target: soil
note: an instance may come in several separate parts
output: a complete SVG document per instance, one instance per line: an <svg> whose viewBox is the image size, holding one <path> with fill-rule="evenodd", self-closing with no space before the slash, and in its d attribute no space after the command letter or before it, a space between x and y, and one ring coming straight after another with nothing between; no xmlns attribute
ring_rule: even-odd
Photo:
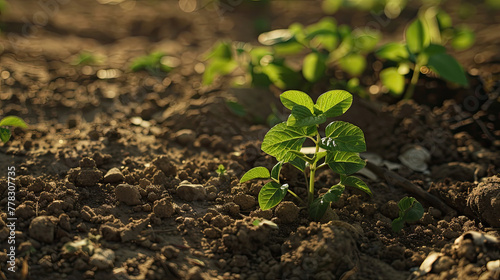
<svg viewBox="0 0 500 280"><path fill-rule="evenodd" d="M239 183L239 178L253 166L273 167L274 160L260 151L260 144L269 127L265 121L272 111L270 103L279 108L278 90L231 88L228 79L220 78L211 86L202 85L203 55L219 38L256 42L256 22L268 22L272 28L285 28L292 22L313 23L323 16L319 1L261 3L241 1L211 2L192 11L194 1L138 1L30 0L11 2L2 16L0 67L0 116L17 115L29 122L29 129L14 129L12 139L0 147L0 259L1 279L417 279L455 279L500 279L500 271L492 266L500 257L500 115L499 88L500 15L482 4L475 5L476 13L465 19L458 18L456 2L445 6L457 23L468 23L477 33L477 43L469 50L454 54L468 71L471 88L456 88L430 76L421 78L414 101L400 101L384 96L373 96L370 101L356 97L349 112L342 118L363 128L370 156L391 163L384 166L445 203L449 207L440 209L433 202L417 196L426 211L421 221L407 224L401 232L392 232L391 221L399 215L397 203L403 196L415 196L389 178L360 174L374 193L373 197L349 188L321 222L312 222L290 195L273 210L260 211L256 196L265 182ZM400 39L407 19L415 15L418 7L410 5L401 17L383 26L372 15L355 10L337 15L337 21L357 26L378 23L385 40ZM181 63L171 73L129 71L132 58L162 49ZM11 229L7 215L8 167L15 167L16 205L15 239L16 273L9 271ZM285 165L281 174L297 195L305 195L305 181ZM104 60L95 65L72 65L81 50L93 51ZM315 186L320 194L340 179L327 170L320 172ZM237 101L250 112L243 117L233 114L225 100ZM400 155L410 152L409 166L418 165L421 172L401 164ZM377 71L369 70L363 83L376 83ZM327 85L317 85L310 94L317 97ZM426 157L410 154L425 150L431 157L425 162ZM227 170L223 175L215 172L221 163Z"/></svg>

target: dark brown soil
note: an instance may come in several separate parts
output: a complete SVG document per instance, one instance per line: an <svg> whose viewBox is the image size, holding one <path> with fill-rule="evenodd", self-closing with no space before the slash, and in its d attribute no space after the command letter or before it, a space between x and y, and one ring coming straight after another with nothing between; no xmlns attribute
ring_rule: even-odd
<svg viewBox="0 0 500 280"><path fill-rule="evenodd" d="M0 45L0 116L17 115L29 122L29 129L14 129L12 139L0 147L0 279L395 279L409 279L432 252L441 253L419 279L500 279L500 270L488 270L488 263L500 259L498 240L500 223L500 110L499 93L500 59L499 15L479 4L472 18L454 21L469 23L477 32L477 43L471 50L454 54L470 73L471 88L454 88L434 78L422 77L414 101L397 101L384 96L366 100L356 97L353 106L343 118L361 127L365 133L369 155L398 165L389 165L394 172L443 201L452 211L447 212L421 197L417 197L426 210L423 218L396 233L391 230L391 221L398 216L397 202L404 196L416 196L400 188L391 178L363 177L373 192L373 197L349 188L320 223L312 222L290 195L273 210L260 211L256 197L264 182L239 183L239 177L254 166L272 167L276 162L260 151L260 144L268 128L265 120L272 111L270 103L280 108L277 90L230 88L226 78L217 79L214 85L202 86L203 54L220 38L255 42L258 33L253 26L256 19L267 19L273 28L283 28L294 22L312 23L323 17L319 1L261 3L242 1L214 2L191 13L185 12L192 1L95 1L71 0L37 1L13 1L1 19L3 24ZM169 73L131 72L129 67L133 58L159 49L179 59L181 65ZM8 167L14 166L16 174L16 273L8 271L10 227L7 218ZM426 150L431 156L423 173L401 164L400 155L412 150ZM410 6L401 17L382 28L386 40L400 39L408 18L415 14L417 7ZM351 11L338 15L337 21L355 26L376 22L372 15ZM305 196L304 180L285 166L282 173L294 192ZM102 63L84 66L71 64L82 50L92 51L102 58ZM316 184L319 194L339 179L325 170L319 174ZM227 99L243 104L249 113L244 117L237 116L226 105ZM470 239L471 234L453 242L468 230L490 234L488 241ZM67 242L81 240L88 243L79 250L68 250ZM228 171L220 176L215 170L222 163ZM320 85L310 94L317 96L323 92ZM376 73L369 73L366 80L375 81ZM272 221L258 225L256 219ZM445 7L453 14L456 6Z"/></svg>

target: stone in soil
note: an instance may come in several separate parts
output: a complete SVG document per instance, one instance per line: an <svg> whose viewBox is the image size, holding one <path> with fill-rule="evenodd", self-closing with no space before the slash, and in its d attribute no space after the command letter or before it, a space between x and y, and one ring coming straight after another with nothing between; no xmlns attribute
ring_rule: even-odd
<svg viewBox="0 0 500 280"><path fill-rule="evenodd" d="M104 183L114 183L121 182L124 180L124 176L120 170L118 168L114 167L109 170L104 177Z"/></svg>

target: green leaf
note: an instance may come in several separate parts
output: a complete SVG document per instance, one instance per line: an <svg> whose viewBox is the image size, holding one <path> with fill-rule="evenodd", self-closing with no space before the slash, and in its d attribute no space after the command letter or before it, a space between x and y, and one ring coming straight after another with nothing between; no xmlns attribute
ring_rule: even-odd
<svg viewBox="0 0 500 280"><path fill-rule="evenodd" d="M380 78L382 82L391 92L392 93L399 96L403 93L405 86L405 77L398 72L397 68L393 67L392 67L384 69L380 73Z"/></svg>
<svg viewBox="0 0 500 280"><path fill-rule="evenodd" d="M272 82L276 86L281 89L285 89L296 88L299 86L301 78L299 73L286 66L274 64L275 63L271 63L262 67L262 72L266 74Z"/></svg>
<svg viewBox="0 0 500 280"><path fill-rule="evenodd" d="M313 101L310 96L305 93L301 91L295 90L289 90L287 91L286 91L280 95L280 99L283 105L290 110L294 110L293 109L294 106L299 105L303 106L309 109L311 113L314 112L314 105Z"/></svg>
<svg viewBox="0 0 500 280"><path fill-rule="evenodd" d="M26 128L28 127L26 123L20 118L16 116L7 116L0 120L0 126L10 126L17 127Z"/></svg>
<svg viewBox="0 0 500 280"><path fill-rule="evenodd" d="M400 200L398 204L399 212L399 217L392 222L392 227L393 231L398 231L402 229L405 222L414 222L420 220L424 214L424 210L422 206L415 198L411 197L405 197Z"/></svg>
<svg viewBox="0 0 500 280"><path fill-rule="evenodd" d="M288 162L297 156L288 152L290 151L299 151L307 136L313 136L317 134L317 130L315 126L309 127L295 127L287 126L285 122L278 124L270 129L265 136L262 144L261 149L268 154L275 157L279 161Z"/></svg>
<svg viewBox="0 0 500 280"><path fill-rule="evenodd" d="M380 33L378 32L373 31L369 29L357 29L353 32L354 38L354 40L355 48L359 50L364 53L370 52L375 48L381 37Z"/></svg>
<svg viewBox="0 0 500 280"><path fill-rule="evenodd" d="M372 192L371 191L364 181L354 176L349 176L344 178L341 181L341 183L347 186L353 187L363 191L369 195L372 196Z"/></svg>
<svg viewBox="0 0 500 280"><path fill-rule="evenodd" d="M392 221L391 225L392 229L394 232L398 232L403 229L405 221L400 217L399 217Z"/></svg>
<svg viewBox="0 0 500 280"><path fill-rule="evenodd" d="M415 198L411 197L404 197L399 201L398 206L400 215L405 221L410 222L414 222L420 220L423 215L424 211L423 207L422 206Z"/></svg>
<svg viewBox="0 0 500 280"><path fill-rule="evenodd" d="M333 185L328 192L314 200L309 207L309 213L310 217L314 219L315 221L319 221L323 216L330 205L330 203L338 200L344 191L344 187L341 185Z"/></svg>
<svg viewBox="0 0 500 280"><path fill-rule="evenodd" d="M340 121L334 121L327 126L325 130L326 137L322 138L320 142L320 147L326 150L335 151L355 152L357 153L366 151L366 145L363 132L360 128L352 124L346 122Z"/></svg>
<svg viewBox="0 0 500 280"><path fill-rule="evenodd" d="M352 53L350 54L345 56L340 59L339 63L341 68L350 75L353 76L357 76L361 75L366 67L366 60L364 56L358 53Z"/></svg>
<svg viewBox="0 0 500 280"><path fill-rule="evenodd" d="M459 51L465 50L469 48L474 44L475 40L475 36L474 32L470 29L466 27L456 28L453 38L451 42L452 47L456 50Z"/></svg>
<svg viewBox="0 0 500 280"><path fill-rule="evenodd" d="M468 81L464 71L460 64L451 56L445 53L439 53L441 54L436 54L429 57L428 64L429 67L443 78L449 81L459 84L463 86L468 86Z"/></svg>
<svg viewBox="0 0 500 280"><path fill-rule="evenodd" d="M339 174L345 175L349 175L354 173L362 169L366 165L365 161L361 159L357 153L345 152L340 151L338 152L331 152L326 155L325 161L333 171Z"/></svg>
<svg viewBox="0 0 500 280"><path fill-rule="evenodd" d="M325 213L330 205L330 203L324 201L323 197L318 197L313 201L309 207L309 215L313 220L318 221L322 218Z"/></svg>
<svg viewBox="0 0 500 280"><path fill-rule="evenodd" d="M293 107L291 114L288 119L287 122L287 126L295 126L299 127L306 126L310 126L320 124L325 122L327 118L323 115L316 116L312 114L310 110L304 106L300 105L297 105Z"/></svg>
<svg viewBox="0 0 500 280"><path fill-rule="evenodd" d="M329 202L333 202L338 201L338 200L344 191L345 189L345 187L339 184L332 186L327 193L325 193L322 197L324 201Z"/></svg>
<svg viewBox="0 0 500 280"><path fill-rule="evenodd" d="M242 183L246 182L250 180L257 179L266 179L270 178L270 174L268 169L264 167L254 167L245 173L240 180L240 183Z"/></svg>
<svg viewBox="0 0 500 280"><path fill-rule="evenodd" d="M204 72L203 77L203 84L207 85L212 83L214 79L217 75L226 75L230 73L238 66L237 62L233 60L223 59L213 59L207 66Z"/></svg>
<svg viewBox="0 0 500 280"><path fill-rule="evenodd" d="M247 113L244 106L237 102L229 100L226 100L226 104L230 111L236 115L242 117L246 116Z"/></svg>
<svg viewBox="0 0 500 280"><path fill-rule="evenodd" d="M292 160L288 162L291 164L302 172L306 169L306 161L300 158L300 157L296 157Z"/></svg>
<svg viewBox="0 0 500 280"><path fill-rule="evenodd" d="M349 92L342 90L332 90L322 94L318 99L315 106L314 104L315 111L319 110L321 114L328 118L331 117L336 117L341 115L345 113L350 107L352 103L353 97Z"/></svg>
<svg viewBox="0 0 500 280"><path fill-rule="evenodd" d="M214 58L216 59L231 60L232 58L232 53L231 42L222 41L220 42L219 42L213 47L211 52L207 55L205 59L210 59Z"/></svg>
<svg viewBox="0 0 500 280"><path fill-rule="evenodd" d="M407 60L409 57L408 49L407 48L404 44L400 43L388 43L380 48L380 49L375 52L376 56L382 59L385 59L393 61L398 62L405 60Z"/></svg>
<svg viewBox="0 0 500 280"><path fill-rule="evenodd" d="M263 186L259 193L258 197L259 205L262 210L267 210L274 207L280 203L286 194L288 189L288 184L281 185L273 181L271 181Z"/></svg>
<svg viewBox="0 0 500 280"><path fill-rule="evenodd" d="M429 32L424 24L420 19L416 19L416 20L412 22L409 26L406 31L406 42L409 49L412 53L417 54L426 48L430 43L430 37Z"/></svg>
<svg viewBox="0 0 500 280"><path fill-rule="evenodd" d="M6 128L4 128L0 127L0 140L4 143L5 143L9 140L11 136L11 132L10 129Z"/></svg>
<svg viewBox="0 0 500 280"><path fill-rule="evenodd" d="M321 79L325 75L326 67L326 57L321 54L316 52L312 52L305 57L303 61L303 66L302 71L304 76L308 81L312 83L316 82Z"/></svg>
<svg viewBox="0 0 500 280"><path fill-rule="evenodd" d="M323 0L322 5L322 10L327 14L333 14L342 6L343 0Z"/></svg>
<svg viewBox="0 0 500 280"><path fill-rule="evenodd" d="M446 49L444 46L437 44L431 44L422 52L429 57L435 54L437 54L446 53Z"/></svg>
<svg viewBox="0 0 500 280"><path fill-rule="evenodd" d="M295 155L298 159L299 158L306 162L306 163L313 164L313 159L312 159L308 157L303 153L299 151L293 150L289 151L288 153Z"/></svg>
<svg viewBox="0 0 500 280"><path fill-rule="evenodd" d="M279 162L272 168L271 173L271 178L276 179L274 180L279 181L279 177L280 173L283 163L284 162Z"/></svg>

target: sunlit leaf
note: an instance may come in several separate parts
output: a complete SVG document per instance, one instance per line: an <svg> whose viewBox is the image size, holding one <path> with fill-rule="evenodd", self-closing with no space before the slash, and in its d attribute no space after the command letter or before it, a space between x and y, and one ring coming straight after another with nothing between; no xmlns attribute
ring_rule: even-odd
<svg viewBox="0 0 500 280"><path fill-rule="evenodd" d="M273 181L271 181L263 186L259 193L258 197L259 205L262 210L267 210L274 207L280 203L285 196L287 192L288 188L288 184L282 185Z"/></svg>
<svg viewBox="0 0 500 280"><path fill-rule="evenodd" d="M280 123L270 129L265 136L261 148L265 152L270 155L275 157L279 161L288 162L297 156L288 152L292 150L299 151L307 136L312 136L318 133L316 127L295 127L287 126L286 123Z"/></svg>
<svg viewBox="0 0 500 280"><path fill-rule="evenodd" d="M390 68L383 69L380 73L380 77L382 84L386 86L391 92L392 93L396 95L400 95L403 93L405 86L405 77L398 72L397 68L393 67L388 67Z"/></svg>
<svg viewBox="0 0 500 280"><path fill-rule="evenodd" d="M355 153L364 152L366 149L366 145L363 132L360 128L350 123L345 122L341 121L334 121L327 126L325 130L326 136L320 140L320 147L326 150L332 151L336 151L355 152Z"/></svg>
<svg viewBox="0 0 500 280"><path fill-rule="evenodd" d="M242 183L246 182L250 180L257 179L266 179L270 178L270 173L268 169L264 167L254 167L245 173L240 180L240 183Z"/></svg>

